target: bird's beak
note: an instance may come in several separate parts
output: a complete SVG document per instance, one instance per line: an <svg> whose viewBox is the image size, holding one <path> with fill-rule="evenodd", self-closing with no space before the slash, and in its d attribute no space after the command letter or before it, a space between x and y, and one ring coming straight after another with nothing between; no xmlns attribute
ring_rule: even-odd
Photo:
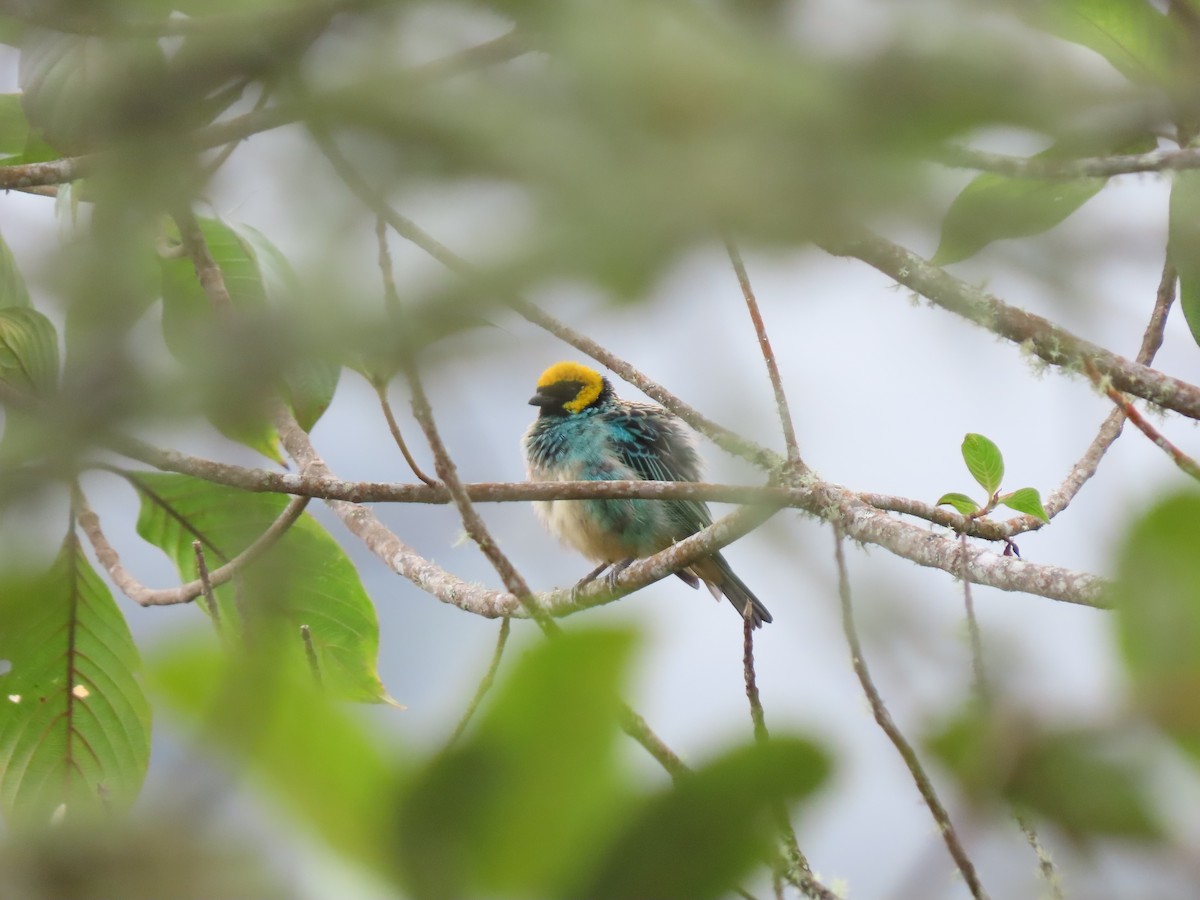
<svg viewBox="0 0 1200 900"><path fill-rule="evenodd" d="M555 405L558 401L554 398L542 393L537 393L527 402L531 405L541 407L545 407Z"/></svg>

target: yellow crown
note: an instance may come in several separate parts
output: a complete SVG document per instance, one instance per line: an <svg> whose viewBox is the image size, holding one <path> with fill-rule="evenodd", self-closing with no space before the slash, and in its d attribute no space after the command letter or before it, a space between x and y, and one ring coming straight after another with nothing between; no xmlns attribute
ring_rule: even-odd
<svg viewBox="0 0 1200 900"><path fill-rule="evenodd" d="M580 363L569 361L561 361L551 366L543 372L536 385L539 389L563 382L577 382L582 386L573 400L563 405L566 410L575 413L580 412L596 400L601 394L603 387L603 378L598 372Z"/></svg>

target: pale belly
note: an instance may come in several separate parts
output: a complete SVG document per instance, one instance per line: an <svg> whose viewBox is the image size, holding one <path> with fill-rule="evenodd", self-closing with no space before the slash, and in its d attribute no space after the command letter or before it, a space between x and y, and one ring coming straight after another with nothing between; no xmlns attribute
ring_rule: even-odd
<svg viewBox="0 0 1200 900"><path fill-rule="evenodd" d="M637 545L629 541L621 532L599 526L594 515L589 515L588 501L572 500L533 501L535 513L549 532L587 558L595 562L618 562L637 555ZM532 481L578 481L578 472L564 471L552 476L542 471L530 470L529 475Z"/></svg>

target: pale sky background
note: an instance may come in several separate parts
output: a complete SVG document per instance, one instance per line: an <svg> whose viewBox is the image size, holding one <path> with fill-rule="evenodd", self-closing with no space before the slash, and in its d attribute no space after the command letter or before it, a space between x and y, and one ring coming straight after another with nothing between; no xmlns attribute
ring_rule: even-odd
<svg viewBox="0 0 1200 900"><path fill-rule="evenodd" d="M964 432L982 431L1004 450L1009 488L1030 485L1048 496L1091 440L1110 407L1084 380L1037 370L1013 344L910 297L868 266L810 250L765 254L748 245L742 251L782 368L804 457L822 476L847 486L932 500L949 490L978 494L958 454ZM759 682L771 731L810 735L834 751L839 761L831 785L798 818L800 845L826 883L844 878L856 899L968 896L900 759L874 722L851 669L840 625L830 529L789 510L727 550L727 559L776 616L756 640ZM718 244L681 258L636 306L619 306L577 287L550 288L533 298L717 421L782 451L772 394L738 287ZM995 245L951 271L1123 355L1133 356L1154 300L1166 234L1167 181L1136 176L1118 179L1050 236ZM565 627L602 622L635 624L643 635L632 703L671 747L697 763L752 735L741 676L741 627L731 608L670 578L618 603L570 618ZM852 547L849 563L867 659L895 719L912 739L969 693L971 674L960 589L950 577L870 548ZM498 625L439 603L381 566L317 503L311 508L350 552L380 613L380 674L407 711L367 708L362 715L413 747L435 748L453 728L489 659ZM992 672L1005 696L1057 724L1099 722L1120 708L1124 691L1108 614L1035 597L975 588L975 600ZM496 327L453 338L433 353L425 375L443 434L466 481L512 481L525 477L518 440L536 411L525 403L542 368L580 354L513 315L497 315ZM214 182L211 204L228 221L252 224L276 242L302 273L322 264L332 216L359 212L296 128L252 138ZM1108 575L1125 525L1164 488L1187 483L1163 455L1131 429L1108 454L1098 475L1052 526L1017 541L1025 559ZM314 431L314 441L338 476L357 479L411 480L364 381L346 371L333 406ZM510 188L480 184L395 198L403 212L467 258L496 253L523 208ZM1182 877L1120 848L1082 856L1048 826L1042 836L1063 868L1069 897L1167 897L1194 895ZM977 825L942 773L929 766L994 898L1038 896L1034 858L1016 828ZM481 507L504 549L536 590L569 585L590 566L542 532L525 503ZM500 585L449 507L398 506L376 510L409 544L464 578ZM60 232L52 200L13 193L0 198L0 229L41 301ZM107 481L95 481L93 501L128 564L147 585L164 586L177 580L168 561L134 536L132 495ZM861 49L887 34L887 3L811 4L797 24L809 37ZM1165 755L1160 789L1177 800L1179 840L1200 851L1199 791L1178 760ZM121 599L136 638L149 653L161 634L205 627L195 609L142 610ZM476 27L451 14L418 20L407 51L414 59L453 50ZM1156 367L1195 382L1197 348L1176 308ZM342 265L359 270L366 293L378 278L368 216L335 248ZM398 282L415 292L446 277L422 252L394 240ZM301 856L311 896L377 897L370 885L345 888L347 874ZM163 792L178 775L170 733L160 726L148 790ZM702 448L714 481L756 483L756 474L707 443ZM248 453L199 431L173 438L182 448L256 464ZM936 247L937 233L908 229L888 235L926 257ZM1193 423L1156 418L1185 451L1198 449ZM627 741L627 758L652 780L661 776L642 749ZM392 393L411 445L421 446L400 387ZM0 56L0 88L16 90L15 60ZM535 637L528 623L517 623L510 654ZM944 179L947 203L968 176L950 172ZM1083 257L1087 264L1062 268L1057 260ZM642 399L618 380L618 394Z"/></svg>

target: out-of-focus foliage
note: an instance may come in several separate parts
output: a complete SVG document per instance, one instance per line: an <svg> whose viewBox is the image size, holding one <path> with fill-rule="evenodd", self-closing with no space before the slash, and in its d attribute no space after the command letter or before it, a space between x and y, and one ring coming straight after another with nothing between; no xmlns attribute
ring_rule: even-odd
<svg viewBox="0 0 1200 900"><path fill-rule="evenodd" d="M221 628L269 653L274 663L299 672L307 667L299 627L309 625L321 675L336 696L363 702L384 702L390 700L375 671L379 637L375 611L350 560L336 541L312 518L304 516L236 580L215 590ZM233 559L261 535L284 510L286 498L272 494L254 494L174 473L139 473L128 477L141 502L137 533L172 557L185 582L198 578L193 542L199 540L212 569Z"/></svg>
<svg viewBox="0 0 1200 900"><path fill-rule="evenodd" d="M0 808L12 826L44 825L57 820L94 824L102 815L130 807L145 777L150 745L150 709L136 678L140 663L127 626L113 599L71 534L50 570L43 574L0 571L0 658L8 664L0 682L4 696L0 701Z"/></svg>
<svg viewBox="0 0 1200 900"><path fill-rule="evenodd" d="M1050 822L1077 842L1116 837L1146 841L1163 838L1163 830L1154 811L1148 782L1153 760L1148 747L1116 729L1043 727L999 711L987 711L974 701L926 738L931 753L951 771L967 796L982 807L1002 810L1006 804L1020 813Z"/></svg>
<svg viewBox="0 0 1200 900"><path fill-rule="evenodd" d="M684 254L726 235L785 253L880 222L942 232L936 263L964 261L995 240L1035 238L1086 207L1105 180L1033 180L981 173L943 211L934 164L952 144L1015 134L1048 147L1040 162L1150 149L1159 137L1186 146L1195 134L1194 51L1186 4L1169 16L1142 0L1060 0L1005 9L953 2L905 5L888 37L847 49L804 34L792 4L605 0L454 5L474 26L459 52L431 63L403 49L415 19L446 5L379 0L64 0L3 5L0 40L18 49L21 93L0 96L0 176L25 163L78 156L82 177L57 189L61 232L33 304L13 253L0 241L0 384L5 390L4 482L57 489L108 460L126 432L206 424L276 461L281 458L271 408L284 400L310 430L334 398L342 360L369 358L371 371L392 372L457 330L476 327L515 296L566 280L632 304ZM576 628L505 663L498 686L460 742L431 751L380 739L344 701L390 700L375 671L380 642L374 608L342 545L307 515L217 594L216 631L154 655L151 696L196 750L254 786L299 829L388 888L415 897L717 898L778 861L778 816L813 796L837 761L801 737L741 743L674 782L635 777L617 751L634 642L631 634ZM48 571L0 571L0 806L12 835L0 850L0 897L283 896L286 884L185 817L160 827L154 808L127 816L148 768L150 714L123 611L105 587L71 534ZM1146 788L1148 748L1164 733L1194 758L1200 747L1200 576L1195 565L1200 509L1191 495L1164 501L1131 530L1112 597L1134 699L1121 722L1045 725L978 704L936 727L926 746L983 815L1015 808L1092 849L1114 838L1161 846L1173 840ZM404 316L386 306L344 241L369 238L377 215L350 192L306 225L328 266L283 257L269 237L205 208L199 226L234 306L216 309L170 220L206 202L227 152L257 154L263 179L291 167L290 146L312 152L333 145L377 203L486 185L507 190L522 212L490 225L504 240L480 261L468 246L452 284L395 267ZM213 570L248 548L282 512L286 500L172 474L120 471L142 502L136 531L193 580L197 540ZM990 439L968 434L961 453L985 500L949 492L939 500L970 516L1001 506L1047 519L1033 487L1001 493L1005 461ZM1185 313L1199 336L1200 281L1195 174L1175 175L1169 228ZM342 189L327 158L295 177L305 190ZM1060 38L1096 52L1112 66L1103 78Z"/></svg>
<svg viewBox="0 0 1200 900"><path fill-rule="evenodd" d="M1200 559L1195 550L1200 534L1200 494L1185 493L1165 498L1134 525L1119 560L1118 577L1113 593L1118 635L1134 688L1137 705L1195 759L1200 753Z"/></svg>

